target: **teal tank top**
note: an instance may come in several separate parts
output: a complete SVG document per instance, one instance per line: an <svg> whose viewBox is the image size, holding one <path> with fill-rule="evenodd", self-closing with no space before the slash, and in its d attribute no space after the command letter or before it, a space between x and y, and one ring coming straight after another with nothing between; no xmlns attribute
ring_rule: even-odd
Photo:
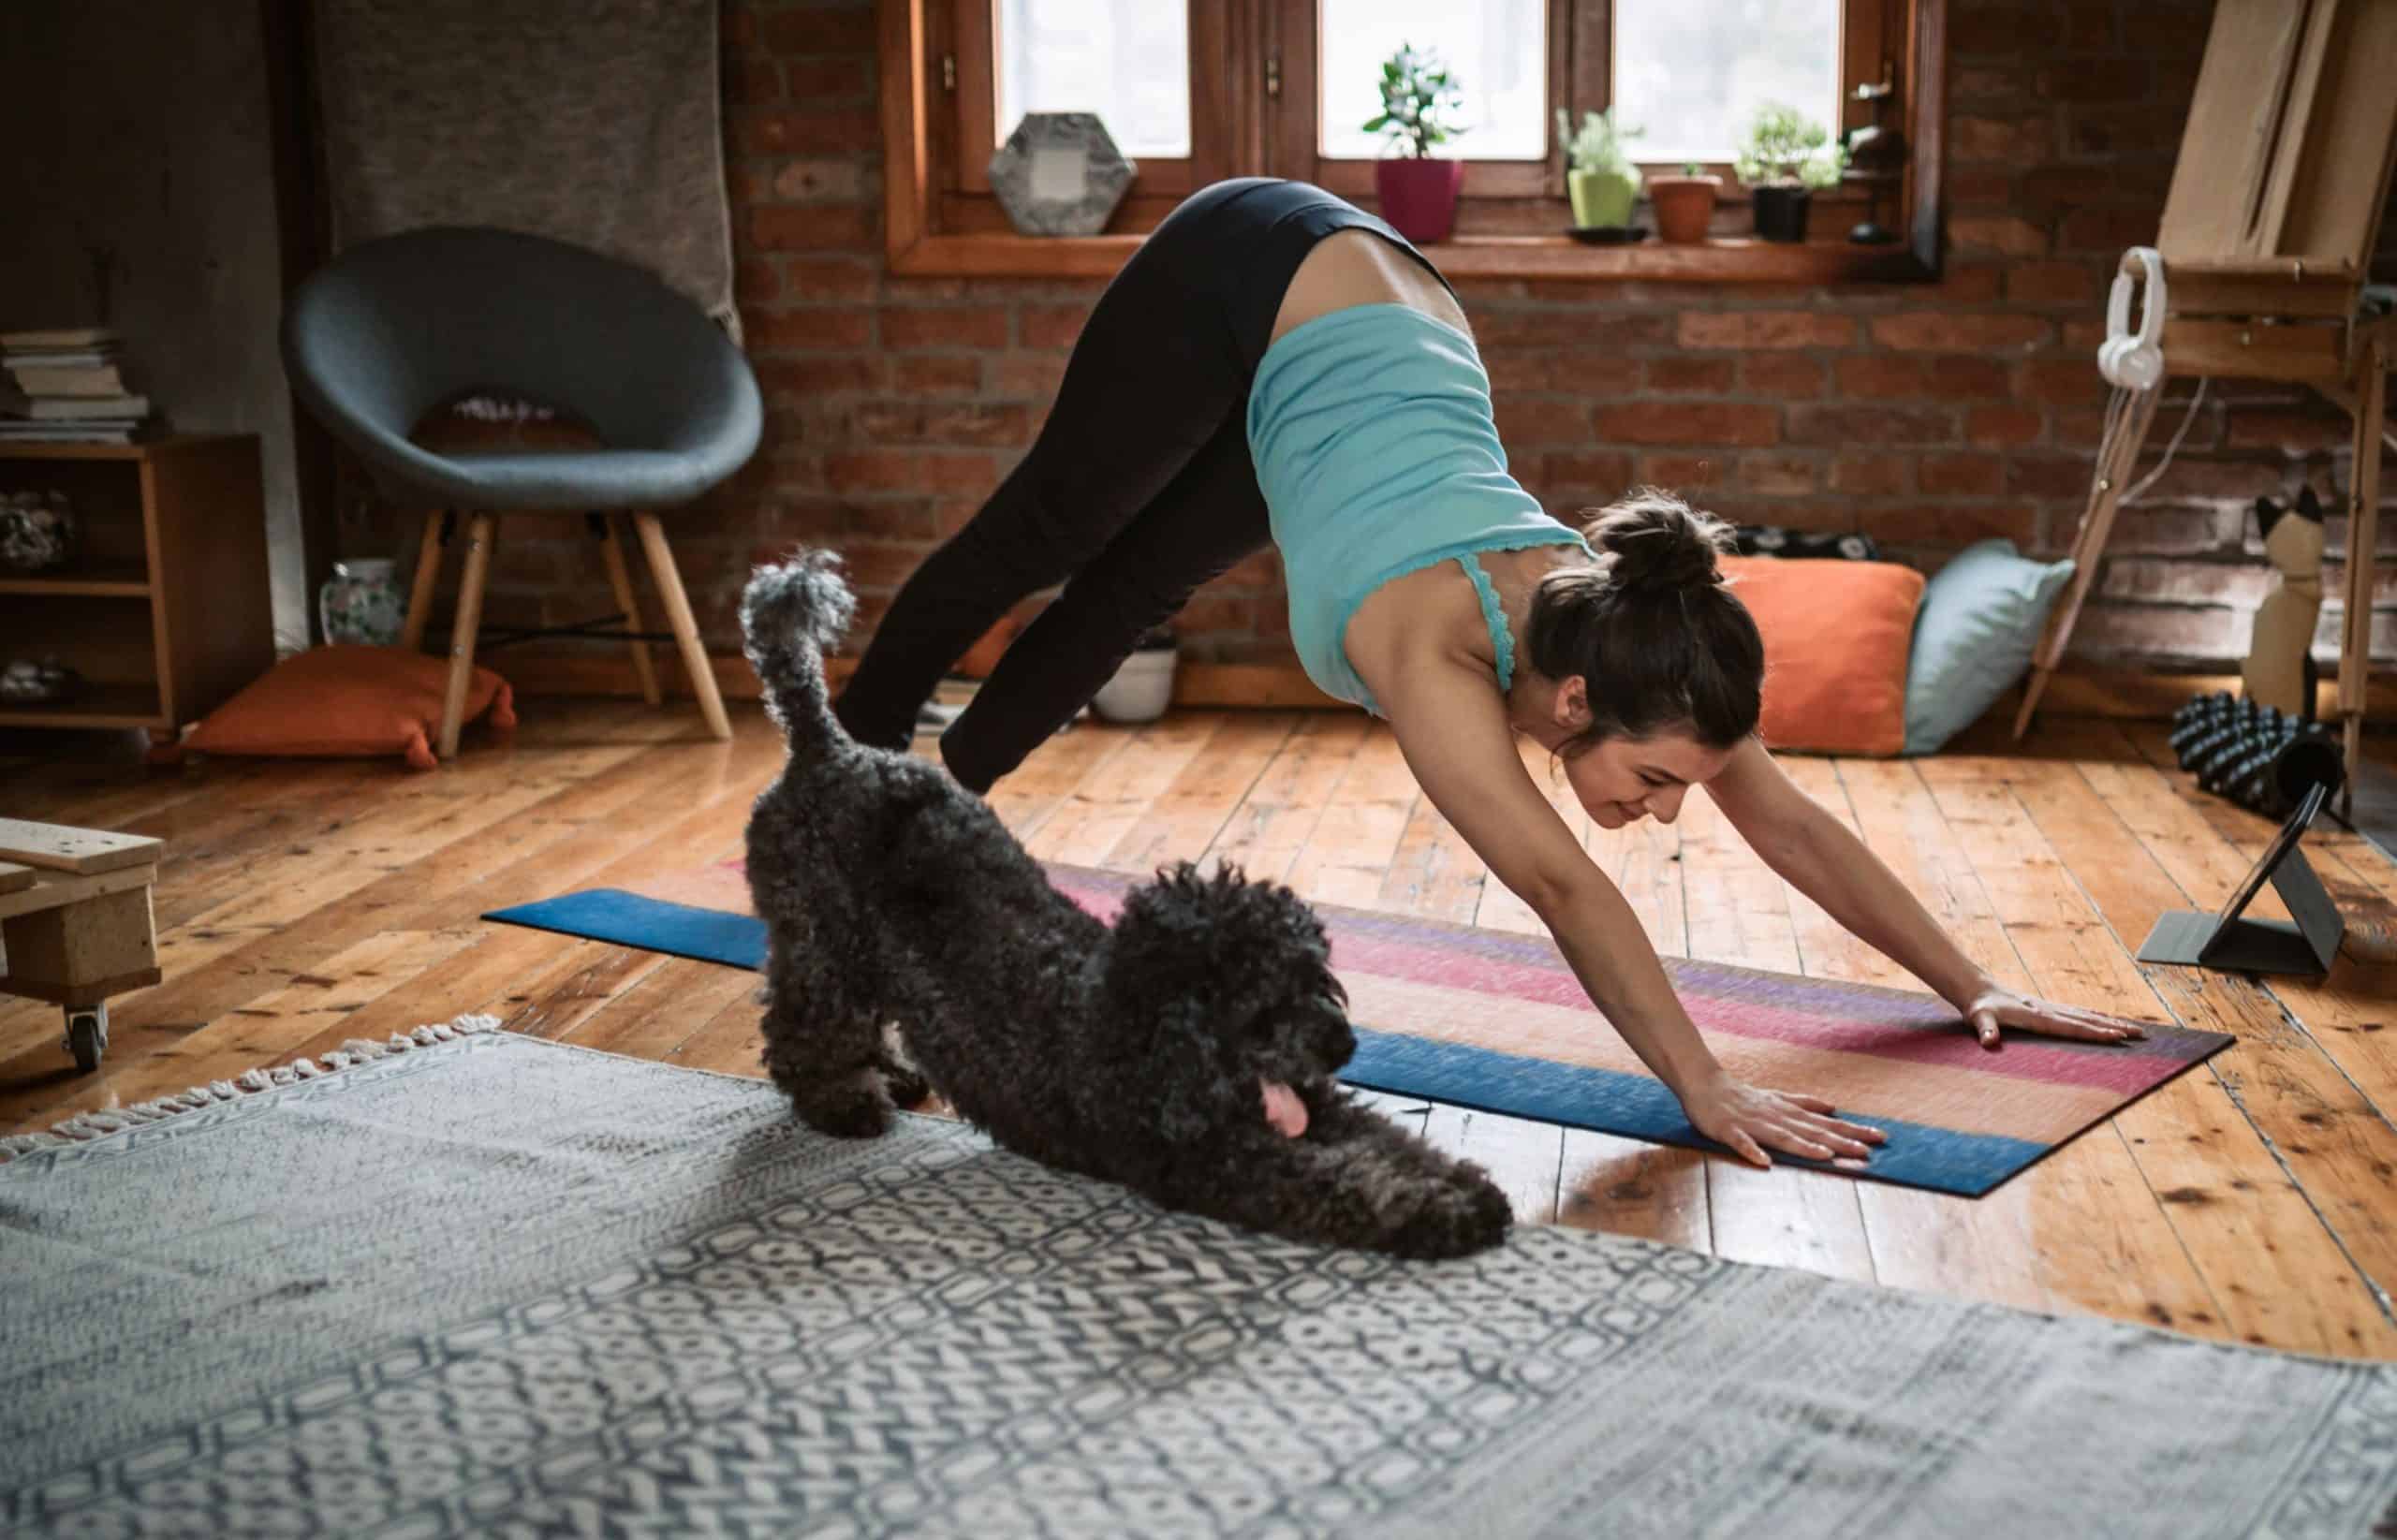
<svg viewBox="0 0 2397 1540"><path fill-rule="evenodd" d="M1261 359L1245 412L1248 442L1285 569L1293 649L1311 680L1328 694L1383 714L1344 654L1345 628L1364 598L1390 580L1445 561L1457 560L1476 586L1494 646L1500 690L1511 686L1514 647L1502 608L1477 554L1555 544L1586 545L1577 532L1555 520L1510 476L1494 423L1488 377L1470 337L1410 305L1376 303L1341 309L1304 323L1272 344Z"/></svg>

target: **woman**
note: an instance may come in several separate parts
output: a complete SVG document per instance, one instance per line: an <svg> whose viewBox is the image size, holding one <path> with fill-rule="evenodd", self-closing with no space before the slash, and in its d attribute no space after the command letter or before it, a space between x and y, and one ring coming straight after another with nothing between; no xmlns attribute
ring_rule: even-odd
<svg viewBox="0 0 2397 1540"><path fill-rule="evenodd" d="M1304 183L1249 178L1205 188L1169 214L1101 296L1082 331L1037 442L972 521L927 560L898 594L837 705L858 741L904 749L919 706L950 663L1023 595L1062 580L1065 590L1014 642L940 744L950 772L978 793L1012 769L1104 685L1141 633L1175 614L1195 589L1270 540L1281 549L1298 657L1319 687L1385 717L1426 794L1503 883L1537 912L1591 998L1706 1135L1760 1166L1773 1150L1817 1159L1864 1159L1880 1132L1834 1116L1827 1101L1741 1083L1716 1063L1684 1009L1633 911L1528 776L1513 739L1522 734L1561 757L1576 798L1602 828L1676 816L1688 786L1701 784L1772 869L1955 1005L1992 1049L2003 1027L2108 1042L2143 1035L2137 1024L2018 996L1971 962L1878 859L1785 777L1757 739L1763 645L1714 565L1720 524L1661 494L1640 494L1607 511L1584 535L1553 520L1507 475L1483 372L1458 300L1430 261L1381 220Z"/></svg>

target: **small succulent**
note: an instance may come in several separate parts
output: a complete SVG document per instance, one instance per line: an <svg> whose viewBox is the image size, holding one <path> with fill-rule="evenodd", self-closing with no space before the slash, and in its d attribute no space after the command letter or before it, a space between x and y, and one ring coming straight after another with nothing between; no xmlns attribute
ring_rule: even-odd
<svg viewBox="0 0 2397 1540"><path fill-rule="evenodd" d="M1749 186L1787 185L1821 188L1838 183L1846 163L1845 147L1832 142L1828 128L1791 107L1768 101L1759 108L1750 126L1747 141L1734 164L1739 180Z"/></svg>
<svg viewBox="0 0 2397 1540"><path fill-rule="evenodd" d="M1383 64L1380 86L1384 110L1361 125L1365 131L1383 133L1409 157L1426 157L1432 148L1467 131L1448 118L1462 106L1462 91L1434 51L1419 51L1404 41L1397 52Z"/></svg>

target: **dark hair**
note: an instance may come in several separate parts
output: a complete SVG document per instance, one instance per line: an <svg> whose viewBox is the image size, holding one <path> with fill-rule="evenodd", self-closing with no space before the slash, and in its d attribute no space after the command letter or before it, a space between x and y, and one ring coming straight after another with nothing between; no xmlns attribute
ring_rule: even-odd
<svg viewBox="0 0 2397 1540"><path fill-rule="evenodd" d="M1663 491L1640 487L1597 513L1583 530L1599 559L1595 565L1560 568L1542 579L1535 593L1525 630L1530 666L1551 679L1585 678L1593 724L1560 749L1566 757L1610 738L1643 739L1661 729L1684 726L1708 748L1728 749L1753 733L1759 718L1765 649L1754 619L1730 591L1715 559L1729 545L1729 526Z"/></svg>

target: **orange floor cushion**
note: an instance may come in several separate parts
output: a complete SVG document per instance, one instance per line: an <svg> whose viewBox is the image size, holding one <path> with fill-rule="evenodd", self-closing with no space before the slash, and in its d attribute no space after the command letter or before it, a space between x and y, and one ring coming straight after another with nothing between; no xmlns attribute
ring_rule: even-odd
<svg viewBox="0 0 2397 1540"><path fill-rule="evenodd" d="M1889 562L1725 556L1720 562L1735 594L1754 615L1765 644L1767 664L1761 729L1766 745L1775 750L1875 755L1897 755L1904 747L1906 682L1911 637L1926 582L1920 572Z"/></svg>
<svg viewBox="0 0 2397 1540"><path fill-rule="evenodd" d="M449 668L446 659L396 648L336 643L289 655L208 716L182 743L184 750L234 755L353 757L401 755L413 769L431 770L437 764L430 744L438 733ZM469 723L489 711L491 725L505 729L516 726L509 686L498 674L478 666L471 671L463 715Z"/></svg>

